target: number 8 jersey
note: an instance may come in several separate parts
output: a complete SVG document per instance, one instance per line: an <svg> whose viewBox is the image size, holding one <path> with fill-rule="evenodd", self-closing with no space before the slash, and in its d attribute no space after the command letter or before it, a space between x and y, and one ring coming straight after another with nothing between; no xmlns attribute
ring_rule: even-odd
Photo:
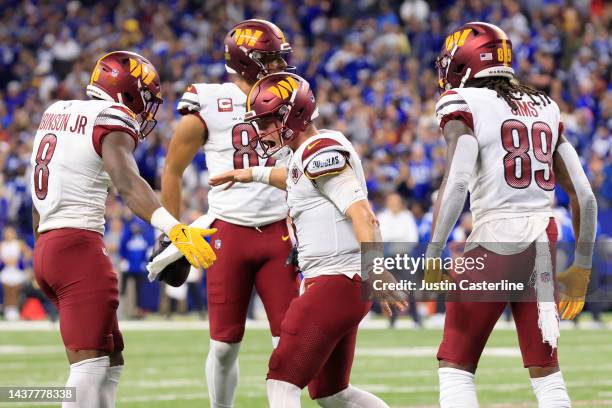
<svg viewBox="0 0 612 408"><path fill-rule="evenodd" d="M207 129L207 139L204 145L207 166L210 174L216 175L227 171L257 166L276 166L274 159L260 159L254 147L249 144L249 140L255 136L255 129L249 124L244 123L244 115L246 111L246 94L236 85L231 82L221 84L194 84L189 86L179 101L177 108L180 114L195 114L203 121ZM208 192L209 212L214 217L233 224L254 227L266 225L286 218L288 210L285 199L285 193L277 188L260 183L237 183L227 190L225 186L214 187Z"/></svg>
<svg viewBox="0 0 612 408"><path fill-rule="evenodd" d="M31 191L33 202L40 216L38 231L42 232L62 228L79 228L104 233L106 200L111 181L103 167L102 156L102 140L108 134L114 131L127 132L134 140L134 148L138 142L139 125L133 112L124 105L100 100L72 100L55 102L44 112L34 140L31 161L32 172L31 179Z"/></svg>
<svg viewBox="0 0 612 408"><path fill-rule="evenodd" d="M449 120L460 120L472 129L478 143L479 151L476 167L469 185L470 207L474 221L474 232L489 221L538 215L544 228L552 214L555 183L552 156L562 128L559 109L555 102L535 104L526 94L521 100L517 100L518 110L513 112L509 105L492 90L485 88L458 88L443 93L436 105L436 116L441 129ZM495 239L501 242L519 242L516 234L497 231L494 237L487 233L482 239ZM535 231L529 236L521 236L520 240L531 240L531 236L539 233Z"/></svg>

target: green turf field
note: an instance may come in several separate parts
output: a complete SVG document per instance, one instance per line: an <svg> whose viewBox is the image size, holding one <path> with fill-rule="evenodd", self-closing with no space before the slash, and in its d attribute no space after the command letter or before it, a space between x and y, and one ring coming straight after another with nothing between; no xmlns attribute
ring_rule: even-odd
<svg viewBox="0 0 612 408"><path fill-rule="evenodd" d="M170 322L168 330L128 330L124 332L126 347L126 365L119 388L117 407L207 407L207 393L203 375L203 365L208 343L207 332L200 330L172 329ZM362 330L359 335L358 350L352 374L352 383L376 393L392 407L436 406L437 398L437 379L435 353L441 334L440 330ZM586 407L612 406L612 330L570 330L562 332L560 359L570 394L576 406ZM26 386L63 385L67 376L67 367L58 332L53 331L0 331L0 385ZM526 371L522 367L514 330L497 330L489 341L487 356L483 356L477 377L477 385L481 406L504 407L535 407ZM240 357L240 378L236 407L266 407L265 382L266 367L271 345L268 330L248 329ZM303 393L303 407L317 406ZM22 407L35 405L17 404Z"/></svg>

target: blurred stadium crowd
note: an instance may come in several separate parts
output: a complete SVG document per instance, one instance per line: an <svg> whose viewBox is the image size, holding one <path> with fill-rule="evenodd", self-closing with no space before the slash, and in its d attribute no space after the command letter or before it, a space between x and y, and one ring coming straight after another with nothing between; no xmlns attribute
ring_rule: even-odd
<svg viewBox="0 0 612 408"><path fill-rule="evenodd" d="M545 90L560 105L568 139L578 149L597 196L600 208L599 240L608 240L612 232L612 5L601 0L513 0L401 1L351 0L265 0L261 1L225 0L151 2L146 0L45 2L0 0L0 229L14 225L20 238L32 246L29 165L32 140L44 108L56 99L82 99L95 60L109 49L130 49L149 57L161 74L164 100L156 130L137 148L136 157L142 176L158 189L166 148L178 119L175 104L188 84L196 82L223 82L225 77L222 43L225 34L234 23L247 18L263 18L276 22L285 32L294 49L290 62L315 86L320 113L319 126L342 130L353 142L362 156L372 200L378 211L402 215L404 224L391 223L386 238L426 241L429 236L431 196L439 186L445 166L445 148L433 115L437 91L437 75L432 64L447 34L465 21L480 20L500 25L509 35L514 47L514 67L522 80ZM149 225L133 218L116 197L109 197L107 243L120 272L143 278L146 255L155 240ZM204 154L200 153L185 175L184 213L191 220L207 209L207 173ZM563 240L573 240L566 195L557 191L557 214ZM465 215L453 235L454 240L466 239L472 221ZM27 251L21 251L19 269L27 271L29 263ZM157 298L143 297L139 305L155 309ZM4 267L13 261L5 260L4 250L0 250ZM396 192L402 200L387 198Z"/></svg>

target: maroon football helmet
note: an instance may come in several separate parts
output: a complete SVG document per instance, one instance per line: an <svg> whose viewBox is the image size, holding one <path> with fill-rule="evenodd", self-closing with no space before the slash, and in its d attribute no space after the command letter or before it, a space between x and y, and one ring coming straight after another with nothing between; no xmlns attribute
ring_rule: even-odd
<svg viewBox="0 0 612 408"><path fill-rule="evenodd" d="M158 121L154 118L162 101L160 79L155 67L144 57L136 53L125 51L113 51L98 59L92 73L90 82L86 89L87 95L94 98L120 103L126 106L140 118L140 137L144 138L152 131Z"/></svg>
<svg viewBox="0 0 612 408"><path fill-rule="evenodd" d="M495 25L481 22L471 22L460 27L447 37L440 54L436 61L436 68L438 69L439 87L445 90L463 87L469 80L474 79L495 76L500 76L511 78L515 75L511 66L512 56L512 44L505 32Z"/></svg>
<svg viewBox="0 0 612 408"><path fill-rule="evenodd" d="M277 59L281 59L282 70L286 71L296 69L286 64L285 57L293 50L286 40L283 32L274 24L265 20L251 19L242 22L233 27L225 37L225 58L227 71L231 73L238 73L250 83L254 82L268 74L267 65Z"/></svg>
<svg viewBox="0 0 612 408"><path fill-rule="evenodd" d="M262 152L258 152L261 157L266 158L272 156L283 148L287 142L293 139L307 128L318 115L315 98L308 82L297 75L290 73L282 72L269 75L261 79L253 85L247 97L245 121L253 123L258 135L250 141L255 148L258 142L262 148ZM271 145L263 138L276 131L280 132L280 146ZM280 126L271 131L263 134L259 130L267 127L263 124L269 124L271 120L280 122Z"/></svg>

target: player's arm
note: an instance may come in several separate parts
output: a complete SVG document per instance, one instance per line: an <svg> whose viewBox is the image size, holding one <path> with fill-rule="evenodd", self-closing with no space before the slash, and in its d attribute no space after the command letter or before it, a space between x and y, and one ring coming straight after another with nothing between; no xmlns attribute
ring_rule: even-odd
<svg viewBox="0 0 612 408"><path fill-rule="evenodd" d="M572 266L558 275L558 281L566 287L561 296L559 307L562 319L572 319L582 310L591 272L593 251L595 238L597 217L597 205L595 196L575 150L561 134L553 158L553 168L558 183L569 196L570 200L573 227L576 238L575 258Z"/></svg>
<svg viewBox="0 0 612 408"><path fill-rule="evenodd" d="M32 218L33 232L35 241L38 239L39 235L38 229L40 221L40 216L35 206L33 204L32 209Z"/></svg>
<svg viewBox="0 0 612 408"><path fill-rule="evenodd" d="M228 183L226 189L230 187L237 182L243 183L258 182L271 185L284 191L286 190L286 183L288 171L286 167L273 167L255 166L250 168L244 169L233 170L210 177L209 182L212 187Z"/></svg>
<svg viewBox="0 0 612 408"><path fill-rule="evenodd" d="M180 214L182 195L182 179L184 171L191 162L198 151L206 141L207 128L203 121L195 114L188 114L182 116L176 129L171 139L166 157L161 183L162 183L162 202L172 215L179 218Z"/></svg>
<svg viewBox="0 0 612 408"><path fill-rule="evenodd" d="M305 172L306 176L312 179L319 191L333 203L339 211L345 215L351 220L356 239L361 244L370 243L371 252L379 253L381 257L384 253L382 239L377 218L373 212L354 170L346 163L340 171L329 170L329 174L322 174L318 172L314 178L307 165ZM389 316L392 314L391 306L395 306L398 310L402 311L406 309L407 303L405 294L401 291L383 289L372 291L373 298L379 301L384 313ZM374 275L368 272L368 280L371 286L375 280L385 283L396 283L395 279L391 273L385 271L381 274Z"/></svg>
<svg viewBox="0 0 612 408"><path fill-rule="evenodd" d="M126 132L114 131L105 135L101 143L101 151L104 170L108 173L126 205L139 217L150 222L155 227L163 231L171 240L174 244L185 256L190 263L196 267L202 266L206 268L213 263L216 257L213 251L202 237L213 234L215 230L204 230L186 226L180 223L163 207L152 189L140 175L133 155L134 143L134 137Z"/></svg>
<svg viewBox="0 0 612 408"><path fill-rule="evenodd" d="M463 209L468 191L468 183L474 169L478 155L478 144L471 128L460 120L450 120L444 125L443 134L447 144L447 165L439 194L434 207L431 238L426 251L426 258L436 258L440 257L446 242ZM442 277L442 271L438 268L426 268L425 280L429 282L438 282Z"/></svg>

